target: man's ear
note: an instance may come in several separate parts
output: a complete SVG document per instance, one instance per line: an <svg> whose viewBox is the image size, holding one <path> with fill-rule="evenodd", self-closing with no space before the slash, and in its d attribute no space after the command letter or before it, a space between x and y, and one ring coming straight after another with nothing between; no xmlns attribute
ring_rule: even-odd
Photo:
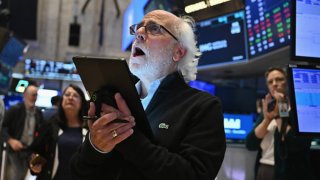
<svg viewBox="0 0 320 180"><path fill-rule="evenodd" d="M181 60L185 55L187 51L186 48L182 47L184 46L179 45L178 44L175 48L173 56L173 61L177 62Z"/></svg>

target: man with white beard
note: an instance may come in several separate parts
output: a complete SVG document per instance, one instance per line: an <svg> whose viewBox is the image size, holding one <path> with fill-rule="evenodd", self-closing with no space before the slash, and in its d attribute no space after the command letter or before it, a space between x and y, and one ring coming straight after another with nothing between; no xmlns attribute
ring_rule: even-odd
<svg viewBox="0 0 320 180"><path fill-rule="evenodd" d="M135 126L135 120L124 100L119 93L114 94L118 110L104 104L101 109L105 114L94 122L89 123L90 132L79 150L73 157L71 167L74 179L147 180L210 180L215 179L223 160L226 147L221 103L218 98L204 92L189 87L187 82L196 78L198 59L200 54L196 46L195 36L192 27L195 23L191 17L178 17L168 12L160 10L155 10L147 14L139 24L135 24L130 27L130 32L135 38L129 63L130 71L140 79L136 86L149 121L155 140L151 141L140 132ZM90 104L89 115L94 116L95 109L94 104ZM116 119L125 119L129 123L109 123Z"/></svg>

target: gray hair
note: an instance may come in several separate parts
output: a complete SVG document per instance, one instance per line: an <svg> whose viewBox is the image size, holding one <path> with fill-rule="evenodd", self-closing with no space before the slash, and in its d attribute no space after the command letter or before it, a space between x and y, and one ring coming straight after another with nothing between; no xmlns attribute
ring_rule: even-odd
<svg viewBox="0 0 320 180"><path fill-rule="evenodd" d="M186 55L178 62L178 66L177 68L183 76L185 81L188 82L196 79L197 67L198 63L201 53L197 47L196 44L197 44L196 37L194 33L194 30L195 22L193 18L189 16L181 16L175 26L175 29L178 36L179 41L182 46L187 49Z"/></svg>

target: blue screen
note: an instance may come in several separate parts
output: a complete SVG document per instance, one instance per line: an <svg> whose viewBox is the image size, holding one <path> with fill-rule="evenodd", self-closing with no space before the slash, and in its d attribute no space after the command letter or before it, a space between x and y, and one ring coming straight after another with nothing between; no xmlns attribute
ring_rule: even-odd
<svg viewBox="0 0 320 180"><path fill-rule="evenodd" d="M244 140L249 132L252 130L253 126L254 115L252 114L232 114L224 113L224 127L227 140L228 139Z"/></svg>
<svg viewBox="0 0 320 180"><path fill-rule="evenodd" d="M0 54L0 61L9 66L14 67L22 58L23 53L25 46L25 44L21 42L16 38L15 37L11 36L8 41L5 45L3 49Z"/></svg>
<svg viewBox="0 0 320 180"><path fill-rule="evenodd" d="M255 57L269 52L285 46L289 44L290 40L290 0L245 0L246 20L248 35L249 58Z"/></svg>
<svg viewBox="0 0 320 180"><path fill-rule="evenodd" d="M3 100L4 100L5 108L8 109L12 106L23 101L23 95L21 94L9 94L5 95L5 96Z"/></svg>
<svg viewBox="0 0 320 180"><path fill-rule="evenodd" d="M139 23L143 18L144 14L144 7L148 1L149 0L132 0L130 4L128 6L124 13L123 23L122 36L122 51L126 51L130 46L134 38L134 36L129 33L129 28L131 25Z"/></svg>
<svg viewBox="0 0 320 180"><path fill-rule="evenodd" d="M195 81L191 81L190 80L189 85L192 87L196 89L200 89L199 90L207 92L213 95L215 94L215 85L202 81L196 80Z"/></svg>
<svg viewBox="0 0 320 180"><path fill-rule="evenodd" d="M198 44L199 49L202 54L199 60L199 68L203 67L210 66L218 64L227 63L234 63L247 60L246 38L245 36L246 32L244 22L244 11L237 12L214 18L202 21L196 22L196 32Z"/></svg>
<svg viewBox="0 0 320 180"><path fill-rule="evenodd" d="M298 127L299 132L308 133L320 133L320 75L320 69L310 69L296 68L292 68L292 74L294 89L294 94L295 102Z"/></svg>

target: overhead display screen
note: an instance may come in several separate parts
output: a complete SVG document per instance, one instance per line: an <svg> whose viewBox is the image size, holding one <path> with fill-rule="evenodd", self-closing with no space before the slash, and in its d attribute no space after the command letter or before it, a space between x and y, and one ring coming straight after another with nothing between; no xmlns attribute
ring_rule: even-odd
<svg viewBox="0 0 320 180"><path fill-rule="evenodd" d="M245 0L246 21L248 34L248 38L249 58L255 57L283 47L290 44L290 22L291 21L290 14L290 0Z"/></svg>
<svg viewBox="0 0 320 180"><path fill-rule="evenodd" d="M233 13L197 22L196 25L196 32L199 50L201 51L202 55L199 61L199 68L203 67L227 63L233 63L247 60L246 38L246 34L244 16L244 11L239 11Z"/></svg>
<svg viewBox="0 0 320 180"><path fill-rule="evenodd" d="M76 68L74 64L70 62L62 62L50 60L32 59L26 59L25 62L25 77L32 78L41 78L50 79L71 80L75 80L77 81L81 79L77 73Z"/></svg>
<svg viewBox="0 0 320 180"><path fill-rule="evenodd" d="M293 20L292 24L293 26L293 30L292 34L293 36L293 41L292 45L293 53L292 59L296 60L305 61L310 61L314 60L314 62L320 62L320 4L320 0L297 0L294 1L292 10L293 14Z"/></svg>

